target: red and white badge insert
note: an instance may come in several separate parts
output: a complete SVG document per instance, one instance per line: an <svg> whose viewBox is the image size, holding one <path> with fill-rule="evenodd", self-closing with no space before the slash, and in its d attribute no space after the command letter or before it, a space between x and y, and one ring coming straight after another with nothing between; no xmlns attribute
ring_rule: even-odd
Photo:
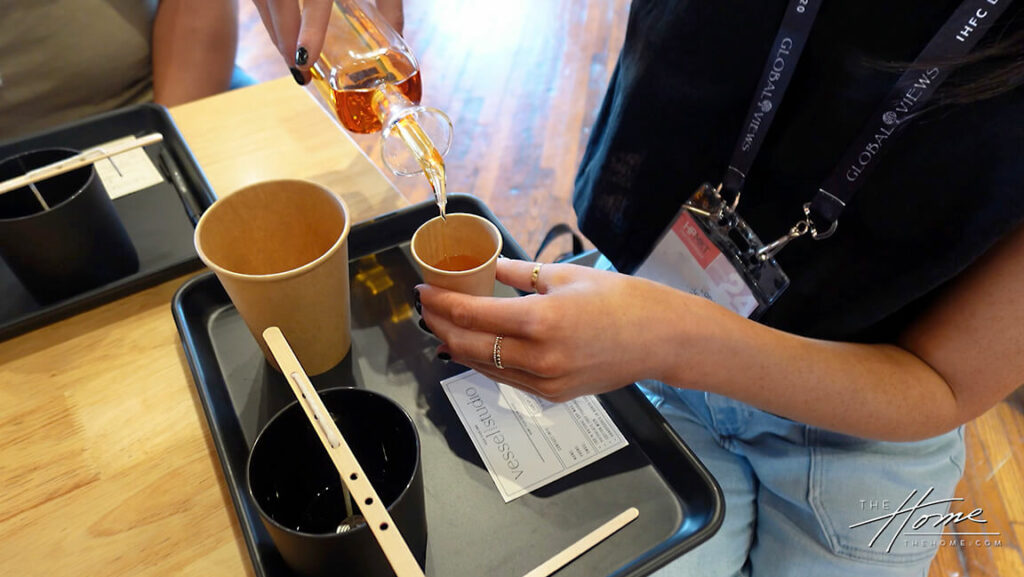
<svg viewBox="0 0 1024 577"><path fill-rule="evenodd" d="M758 302L749 287L730 261L705 234L689 212L684 210L634 274L653 281L706 298L745 317L749 317L758 307Z"/></svg>

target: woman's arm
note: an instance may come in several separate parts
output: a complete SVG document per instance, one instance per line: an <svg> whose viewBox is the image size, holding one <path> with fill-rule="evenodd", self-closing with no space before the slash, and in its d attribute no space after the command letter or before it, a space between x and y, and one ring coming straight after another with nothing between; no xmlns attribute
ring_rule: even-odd
<svg viewBox="0 0 1024 577"><path fill-rule="evenodd" d="M895 345L864 345L804 339L721 313L714 335L723 345L708 344L715 361L730 369L717 373L706 363L699 363L699 378L713 390L796 420L858 436L890 440L916 440L945 432L980 415L1024 383L1024 246L1024 227L996 246L950 286L924 314L908 327ZM686 369L677 366L669 373L669 383L685 383ZM736 335L740 340L731 347L726 343ZM736 379L734 375L752 375L752 380Z"/></svg>
<svg viewBox="0 0 1024 577"><path fill-rule="evenodd" d="M420 284L424 321L443 342L439 352L495 378L556 400L610 390L636 380L652 377L677 386L721 393L785 417L848 434L887 440L913 440L937 435L978 416L1024 382L1024 226L971 267L892 345L866 345L809 339L775 330L738 316L706 300L641 279L564 265L544 265L538 286L540 294L517 299L473 298ZM528 290L532 263L506 261L499 263L500 281ZM503 334L502 357L506 370L495 369L492 358L495 334Z"/></svg>
<svg viewBox="0 0 1024 577"><path fill-rule="evenodd" d="M234 68L238 35L236 0L161 0L155 17L152 40L153 46L154 101L167 106L172 106L221 92L229 88Z"/></svg>

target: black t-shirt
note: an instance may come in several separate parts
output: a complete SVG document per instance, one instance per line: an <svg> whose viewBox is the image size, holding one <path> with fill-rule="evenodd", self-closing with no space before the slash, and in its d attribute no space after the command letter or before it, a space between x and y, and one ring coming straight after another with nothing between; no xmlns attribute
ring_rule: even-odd
<svg viewBox="0 0 1024 577"><path fill-rule="evenodd" d="M936 292L1024 219L1024 90L1020 89L965 105L934 107L900 133L840 218L836 234L826 240L799 239L777 256L792 285L759 321L790 332L824 339L890 342ZM574 201L582 232L623 271L635 270L687 198L703 182L719 183L723 175L788 0L675 0L634 0L624 46L577 177ZM902 72L882 63L911 62L959 4L959 0L859 0L855 2L824 2L791 84L746 181L739 211L766 243L784 234L802 214L802 205L810 200ZM1024 26L1020 0L1008 9L984 43L1008 28ZM956 71L948 82L961 82L969 70Z"/></svg>

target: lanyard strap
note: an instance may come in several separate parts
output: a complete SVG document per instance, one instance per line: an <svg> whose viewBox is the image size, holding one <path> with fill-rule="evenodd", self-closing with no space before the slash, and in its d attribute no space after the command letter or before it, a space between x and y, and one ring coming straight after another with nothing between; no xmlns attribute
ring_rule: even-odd
<svg viewBox="0 0 1024 577"><path fill-rule="evenodd" d="M965 56L987 33L1013 0L965 0L921 52L911 67L905 71L848 149L833 172L822 185L811 203L811 214L829 224L836 222L841 212L877 165L876 161L896 135L916 116L954 69L953 62Z"/></svg>
<svg viewBox="0 0 1024 577"><path fill-rule="evenodd" d="M806 229L816 238L826 238L834 228L840 214L877 164L877 160L898 133L916 116L954 69L951 63L964 56L982 39L1013 0L964 0L891 89L869 121L841 158L839 164L821 186L811 202L805 205ZM743 131L738 140L723 182L723 189L738 195L789 84L818 12L822 0L791 0L777 35L749 109ZM821 224L830 232L818 234L814 222Z"/></svg>
<svg viewBox="0 0 1024 577"><path fill-rule="evenodd" d="M738 194L742 189L746 176L758 153L781 101L787 89L812 28L822 0L791 0L774 41L756 91L752 99L742 131L723 181L723 188L733 194Z"/></svg>

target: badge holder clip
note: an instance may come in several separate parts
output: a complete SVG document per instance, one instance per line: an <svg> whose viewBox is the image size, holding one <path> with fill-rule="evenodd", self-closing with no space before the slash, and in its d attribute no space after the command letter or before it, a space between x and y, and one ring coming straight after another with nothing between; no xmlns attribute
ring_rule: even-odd
<svg viewBox="0 0 1024 577"><path fill-rule="evenodd" d="M791 239L789 235L766 246L736 210L739 196L727 200L722 196L722 185L715 186L705 183L684 203L676 217L635 274L711 300L743 316L757 319L789 286L789 279L773 257Z"/></svg>

